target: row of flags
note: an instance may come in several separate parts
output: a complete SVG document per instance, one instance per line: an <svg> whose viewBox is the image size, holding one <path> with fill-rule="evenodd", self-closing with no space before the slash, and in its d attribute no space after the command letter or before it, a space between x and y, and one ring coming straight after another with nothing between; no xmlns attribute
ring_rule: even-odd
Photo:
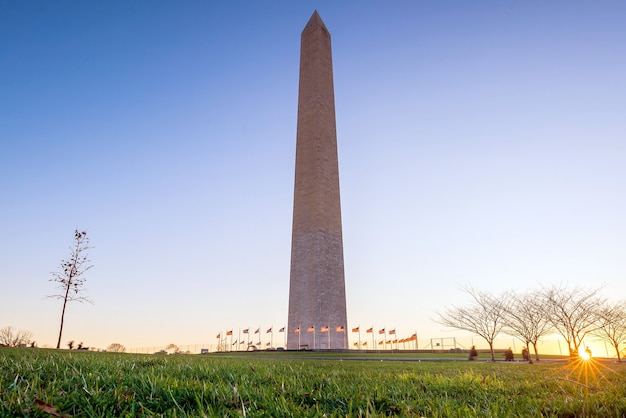
<svg viewBox="0 0 626 418"><path fill-rule="evenodd" d="M413 334L412 336L407 338L390 340L386 342L388 344L393 343L393 344L413 341L417 341L417 335ZM378 334L392 335L396 335L396 329L386 330L386 328L378 329ZM330 332L330 326L323 326L318 329L321 333ZM334 332L341 333L345 332L345 328L342 326L337 326ZM312 326L305 329L307 333L315 332L316 328ZM360 326L350 329L354 333L360 333ZM371 327L365 330L365 333L374 333L374 327ZM233 329L225 332L225 336L233 336ZM297 334L301 332L301 327L296 327L293 332ZM250 328L242 330L242 334L250 334ZM260 334L262 328L258 327L254 332L254 334ZM273 333L273 327L268 328L265 333ZM279 333L285 332L285 328L284 326L279 329ZM219 339L222 337L222 333L218 333L215 338ZM377 344L381 345L385 341L381 341ZM367 342L363 342L363 346L367 345ZM239 344L243 344L242 340ZM260 346L260 342L256 344Z"/></svg>
<svg viewBox="0 0 626 418"><path fill-rule="evenodd" d="M335 328L335 332L341 333L345 332L345 328L342 326L338 326ZM320 332L330 332L330 328L327 326L324 326L320 327ZM310 333L315 331L315 327L307 327L306 332ZM299 327L298 327L293 330L296 334L300 333L301 328Z"/></svg>
<svg viewBox="0 0 626 418"><path fill-rule="evenodd" d="M233 334L233 330L228 330L230 331L226 331L225 335L228 336L232 336ZM249 334L251 329L247 328L243 330L242 331L243 334ZM273 327L269 327L271 328L267 329L266 333L273 333ZM216 336L217 339L220 339L222 337L222 333L218 333ZM254 334L258 334L261 332L261 328L258 328L254 333ZM285 327L281 327L278 332L285 332Z"/></svg>
<svg viewBox="0 0 626 418"><path fill-rule="evenodd" d="M404 343L413 341L417 341L417 336L418 335L414 334L412 336L407 338L402 339L398 339L383 341L385 340L378 341L377 345L389 344L393 344ZM366 347L367 345L367 341L364 341L361 345L361 346ZM357 342L353 343L354 346L359 347L359 344L360 343Z"/></svg>
<svg viewBox="0 0 626 418"><path fill-rule="evenodd" d="M239 342L236 340L230 344L233 346L239 345L243 345L246 344L246 341L240 340ZM262 346L261 340L256 343L252 342L247 342L247 345L250 346L256 345L257 346ZM267 347L270 347L272 343L268 342L264 345Z"/></svg>
<svg viewBox="0 0 626 418"><path fill-rule="evenodd" d="M417 337L417 333L412 334L410 337L404 338L397 338L396 328L390 329L382 328L377 330L379 335L384 335L383 339L377 342L374 336L375 334L375 330L373 326L364 330L366 334L372 334L372 349L376 348L376 346L382 346L386 349L386 345L391 345L391 349L395 343L397 349L399 348L399 344L402 343L414 342L414 347L416 350L418 346ZM361 330L360 326L351 329L353 333L358 333L359 337L359 341L354 343L352 345L359 348L368 346L368 341L361 341ZM388 336L394 336L394 338L387 339Z"/></svg>
<svg viewBox="0 0 626 418"><path fill-rule="evenodd" d="M383 328L379 330L378 331L379 334L384 334L386 333L390 335L394 335L396 334L396 330L394 329L387 332L385 328ZM356 333L360 332L360 325L359 327L353 328L352 327L352 332ZM365 330L366 333L372 333L374 332L374 328L372 327Z"/></svg>

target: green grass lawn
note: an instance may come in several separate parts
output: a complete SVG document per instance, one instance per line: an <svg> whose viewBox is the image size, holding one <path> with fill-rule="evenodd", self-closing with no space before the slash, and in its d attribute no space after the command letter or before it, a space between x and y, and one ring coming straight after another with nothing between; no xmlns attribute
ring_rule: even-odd
<svg viewBox="0 0 626 418"><path fill-rule="evenodd" d="M392 354L372 355L366 360L335 353L271 353L188 355L148 355L0 348L0 416L50 417L55 416L221 416L277 417L340 416L510 417L626 417L626 365L596 361L582 362L544 361L533 364L501 362L433 361L406 361Z"/></svg>

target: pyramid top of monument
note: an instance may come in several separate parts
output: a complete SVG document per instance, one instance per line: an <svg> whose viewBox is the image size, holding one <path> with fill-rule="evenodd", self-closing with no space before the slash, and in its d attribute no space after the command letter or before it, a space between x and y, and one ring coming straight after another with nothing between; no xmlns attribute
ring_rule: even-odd
<svg viewBox="0 0 626 418"><path fill-rule="evenodd" d="M310 19L306 25L303 31L305 31L308 29L316 27L320 27L326 31L327 32L329 32L327 28L321 18L317 10L314 10L314 11Z"/></svg>

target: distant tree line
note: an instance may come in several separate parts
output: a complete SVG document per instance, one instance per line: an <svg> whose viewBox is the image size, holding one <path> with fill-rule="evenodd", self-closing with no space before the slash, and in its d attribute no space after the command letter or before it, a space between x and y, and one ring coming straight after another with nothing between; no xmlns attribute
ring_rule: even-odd
<svg viewBox="0 0 626 418"><path fill-rule="evenodd" d="M32 334L30 331L15 329L11 326L6 326L0 330L0 346L15 347L25 346L29 344L33 346L35 345L35 342L31 340Z"/></svg>
<svg viewBox="0 0 626 418"><path fill-rule="evenodd" d="M620 349L620 345L626 341L626 301L610 302L600 294L601 288L568 288L562 285L523 292L509 291L496 295L467 286L461 289L472 298L466 306L453 306L437 314L435 321L445 326L470 332L482 338L488 343L491 354L491 360L495 362L494 347L494 340L503 333L523 342L529 350L533 347L535 360L540 360L538 346L540 340L549 335L561 335L567 343L570 355L577 356L585 338L593 336L608 343L615 349L618 363L622 361ZM529 355L528 359L532 364L532 359Z"/></svg>

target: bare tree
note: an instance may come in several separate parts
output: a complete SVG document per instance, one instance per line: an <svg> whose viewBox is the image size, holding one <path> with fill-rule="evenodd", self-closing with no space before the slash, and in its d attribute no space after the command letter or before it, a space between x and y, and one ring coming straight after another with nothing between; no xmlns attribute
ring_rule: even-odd
<svg viewBox="0 0 626 418"><path fill-rule="evenodd" d="M0 329L0 345L11 347L17 347L27 345L30 341L32 334L31 332L22 330L14 330L12 326L8 326Z"/></svg>
<svg viewBox="0 0 626 418"><path fill-rule="evenodd" d="M597 307L603 304L604 300L598 296L600 289L587 289L577 288L571 289L561 286L554 286L543 290L542 291L549 314L550 321L558 333L567 341L570 355L577 355L582 342L585 337L596 330L598 326L597 313Z"/></svg>
<svg viewBox="0 0 626 418"><path fill-rule="evenodd" d="M493 345L495 339L500 333L504 326L504 305L501 298L494 297L485 292L479 292L470 287L464 287L462 290L473 298L473 303L467 307L452 307L448 309L443 313L437 313L438 317L435 321L447 327L468 331L477 335L486 340L490 348L491 356L491 360L495 362L495 355Z"/></svg>
<svg viewBox="0 0 626 418"><path fill-rule="evenodd" d="M538 342L540 338L552 332L552 326L549 317L546 312L545 300L540 293L536 292L528 292L520 295L513 292L508 293L505 298L506 302L504 305L504 332L522 341L529 350L532 343L535 353L535 360L539 362L538 346ZM532 363L529 351L528 361Z"/></svg>
<svg viewBox="0 0 626 418"><path fill-rule="evenodd" d="M124 345L117 343L113 343L109 345L106 350L108 352L113 352L122 353L126 351L126 347Z"/></svg>
<svg viewBox="0 0 626 418"><path fill-rule="evenodd" d="M165 352L173 354L178 353L180 350L178 346L172 343L168 345L167 345L164 350Z"/></svg>
<svg viewBox="0 0 626 418"><path fill-rule="evenodd" d="M50 281L56 282L60 290L60 294L47 296L49 297L63 300L60 327L57 345L56 349L60 349L65 314L67 303L71 301L85 302L94 303L83 294L86 280L84 274L93 267L90 263L87 252L90 248L86 231L81 231L75 230L74 243L70 248L70 256L69 260L62 260L59 271L51 273L53 277Z"/></svg>
<svg viewBox="0 0 626 418"><path fill-rule="evenodd" d="M598 327L593 333L604 340L610 342L613 347L616 351L618 363L622 363L620 349L620 345L626 341L626 301L621 301L613 304L606 303L599 307L597 311L598 323Z"/></svg>

